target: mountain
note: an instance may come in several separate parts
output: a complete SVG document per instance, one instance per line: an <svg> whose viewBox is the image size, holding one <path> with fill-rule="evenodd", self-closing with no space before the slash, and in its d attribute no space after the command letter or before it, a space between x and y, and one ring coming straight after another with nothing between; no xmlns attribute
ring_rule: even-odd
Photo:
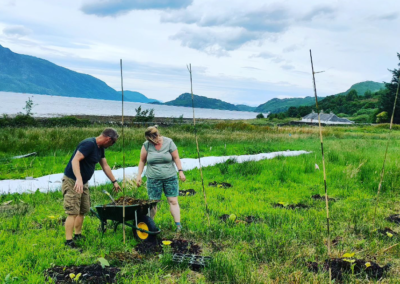
<svg viewBox="0 0 400 284"><path fill-rule="evenodd" d="M5 48L0 45L0 91L24 93L41 94L60 96L88 98L110 100L120 100L120 96L118 92L109 86L104 82L96 78L86 74L79 73L57 65L45 60L31 56L18 54L13 52L9 49Z"/></svg>
<svg viewBox="0 0 400 284"><path fill-rule="evenodd" d="M239 111L240 109L236 106L233 104L228 103L218 99L206 98L208 97L202 96L194 95L194 104L196 108L204 108L215 109L226 110ZM163 103L166 105L179 106L188 107L192 107L192 99L191 94L188 93L184 93L174 100Z"/></svg>
<svg viewBox="0 0 400 284"><path fill-rule="evenodd" d="M273 113L277 113L286 111L289 107L296 106L294 107L303 106L307 106L315 103L315 98L313 97L307 97L303 98L293 98L281 99L275 98L265 103L258 106L255 111L265 113L269 112Z"/></svg>
<svg viewBox="0 0 400 284"><path fill-rule="evenodd" d="M358 91L357 92L359 96L362 96L366 93L365 92L369 91L373 93L385 88L385 84L372 81L366 81L358 83L357 83L353 85L345 92L339 94L347 94L352 90Z"/></svg>
<svg viewBox="0 0 400 284"><path fill-rule="evenodd" d="M160 103L160 101L153 99L148 98L144 95L142 93L134 91L130 91L126 90L125 92L124 90L124 100L131 102L151 103Z"/></svg>
<svg viewBox="0 0 400 284"><path fill-rule="evenodd" d="M245 105L240 104L235 106L241 111L255 112L253 111L255 111L257 107L253 107Z"/></svg>
<svg viewBox="0 0 400 284"><path fill-rule="evenodd" d="M315 104L315 97L306 97L304 98L297 98L281 99L275 98L257 107L255 111L264 113L269 112L274 113L278 113L288 111L289 107L310 106ZM371 81L367 81L363 82L357 83L350 87L347 91L333 95L332 96L344 95L348 94L352 90L356 90L359 96L364 96L365 92L369 91L373 93L378 91L384 88L384 83L380 83ZM324 99L324 97L319 97L317 101L322 102Z"/></svg>

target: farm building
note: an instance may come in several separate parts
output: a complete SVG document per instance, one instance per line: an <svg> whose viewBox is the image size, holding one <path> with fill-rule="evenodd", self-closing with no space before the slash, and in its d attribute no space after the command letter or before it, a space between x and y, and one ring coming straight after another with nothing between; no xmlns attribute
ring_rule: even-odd
<svg viewBox="0 0 400 284"><path fill-rule="evenodd" d="M330 112L329 114L321 112L320 117L321 123L328 124L353 124L354 122L349 120L345 118L341 118L337 116L334 113ZM305 123L318 123L318 114L313 111L309 114L305 116L304 116L300 122Z"/></svg>

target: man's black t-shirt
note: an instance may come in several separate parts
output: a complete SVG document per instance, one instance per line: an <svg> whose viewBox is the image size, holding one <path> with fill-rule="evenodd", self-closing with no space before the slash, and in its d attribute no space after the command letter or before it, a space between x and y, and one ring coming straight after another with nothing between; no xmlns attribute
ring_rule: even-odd
<svg viewBox="0 0 400 284"><path fill-rule="evenodd" d="M68 177L72 179L76 180L75 176L72 169L72 160L78 150L84 155L84 159L80 161L80 170L82 178L84 184L88 182L91 178L95 170L95 165L103 158L105 158L104 148L99 148L94 137L92 138L88 138L80 142L72 156L68 164L65 169L64 174Z"/></svg>

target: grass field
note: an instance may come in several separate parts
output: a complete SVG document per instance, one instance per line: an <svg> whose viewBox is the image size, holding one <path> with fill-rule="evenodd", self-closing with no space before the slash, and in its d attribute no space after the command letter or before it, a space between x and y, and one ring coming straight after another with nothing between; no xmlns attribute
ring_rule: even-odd
<svg viewBox="0 0 400 284"><path fill-rule="evenodd" d="M199 170L186 171L187 182L180 184L181 189L195 189L199 194L179 198L184 229L180 237L196 242L203 250L203 255L213 256L213 265L199 273L173 263L169 249L162 255L142 256L131 262L119 262L108 255L114 252L133 253L137 244L130 230L127 231L127 242L124 246L121 226L114 235L110 228L101 239L98 219L90 216L85 219L83 233L87 238L81 245L83 252L64 248L64 230L60 220L65 216L62 206L62 194L58 192L0 196L0 204L13 199L13 204L20 204L20 210L0 212L0 282L17 283L45 283L44 271L53 266L95 264L99 257L106 257L112 264L122 268L117 278L117 283L328 283L328 272L310 273L305 263L309 261L323 262L327 258L325 202L311 199L314 194L324 194L322 167L318 129L307 127L261 127L238 123L220 123L210 126L204 125L198 130L201 156L238 155L287 150L308 150L313 154L238 164L233 161L203 169L211 226L207 225ZM390 215L399 213L399 201L400 177L398 160L400 131L394 129L388 155L385 178L374 224L375 201L387 138L387 125L349 128L331 127L324 129L324 142L327 171L328 194L338 200L330 203L331 239L340 238L338 244L332 248L332 257L340 257L345 253L355 253L356 258L374 261L382 266L391 262L392 268L379 283L398 283L400 275L400 245L383 252L383 250L399 242L400 237L380 234L376 229L390 228L399 233L399 226L384 219ZM61 128L0 129L0 179L21 178L62 172L77 143L84 138L98 135L103 127L77 128ZM194 136L190 126L184 126L161 129L162 134L175 140L182 158L197 158ZM139 150L144 141L143 128L126 129L126 166L138 165ZM173 221L164 198L155 221L162 230L162 238L171 239L175 236ZM121 141L105 152L110 166L121 167L122 163ZM110 184L91 189L92 205L109 203L107 197L100 192L100 187L111 191ZM249 224L220 221L222 214L235 214L240 220L251 214L259 221ZM343 278L345 283L373 283L377 280L349 273ZM286 204L303 203L311 208L290 210L272 206L280 202ZM128 195L147 199L146 189L128 187ZM206 186L213 181L232 183L233 187L228 189ZM30 152L38 152L36 157L14 160L9 157ZM315 170L316 163L322 170Z"/></svg>

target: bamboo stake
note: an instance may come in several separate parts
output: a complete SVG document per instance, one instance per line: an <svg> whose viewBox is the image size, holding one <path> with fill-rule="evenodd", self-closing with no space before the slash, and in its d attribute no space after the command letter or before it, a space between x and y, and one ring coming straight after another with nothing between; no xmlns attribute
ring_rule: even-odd
<svg viewBox="0 0 400 284"><path fill-rule="evenodd" d="M124 149L125 144L124 130L124 97L123 82L122 63L122 59L120 59L121 79L122 100L122 140L123 160L123 184L122 182L123 194L124 197L123 202L123 241L125 245L126 236L125 233L125 185L126 181L125 176L125 153Z"/></svg>
<svg viewBox="0 0 400 284"><path fill-rule="evenodd" d="M390 124L390 126L386 148L384 157L383 164L380 177L380 182L378 188L377 196L376 199L374 217L374 225L375 227L376 220L377 208L379 201L379 196L381 189L385 171L385 166L387 155L389 143L390 142L392 129L394 117L396 106L399 91L400 83L400 77L399 75L398 81L398 85L397 89L394 103L393 108Z"/></svg>
<svg viewBox="0 0 400 284"><path fill-rule="evenodd" d="M190 75L191 91L192 102L193 116L193 121L195 137L197 149L199 163L200 169L201 178L202 182L203 194L205 202L205 206L206 214L208 220L208 224L210 227L210 221L208 208L207 204L206 193L204 185L204 181L203 177L201 161L200 157L198 140L197 136L196 125L195 115L194 102L193 88L192 79L192 73L191 64L187 65L187 67L188 70Z"/></svg>
<svg viewBox="0 0 400 284"><path fill-rule="evenodd" d="M326 205L327 227L327 233L328 241L327 239L328 256L329 278L329 283L331 283L331 279L332 277L330 260L331 260L330 240L329 207L328 196L327 192L326 175L325 161L324 156L323 143L322 128L320 118L320 114L318 111L319 110L318 103L317 92L315 78L315 74L320 72L314 72L311 48L310 51L310 55L312 71L313 79L313 84L316 103L316 108L318 113L318 119L320 136L321 148L322 159L323 167L324 180L325 196Z"/></svg>

